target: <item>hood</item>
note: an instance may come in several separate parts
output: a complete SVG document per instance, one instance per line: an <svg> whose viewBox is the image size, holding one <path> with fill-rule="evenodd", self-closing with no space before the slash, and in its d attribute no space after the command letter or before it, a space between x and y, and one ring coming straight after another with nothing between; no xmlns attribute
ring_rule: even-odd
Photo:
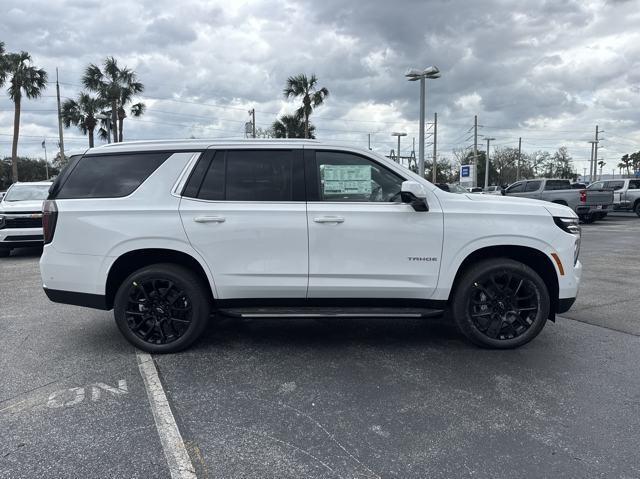
<svg viewBox="0 0 640 479"><path fill-rule="evenodd" d="M567 206L562 205L541 200L526 198L512 196L468 194L467 197L472 200L481 202L504 205L523 206L536 206L544 208L547 212L553 216L569 218L578 217L572 209Z"/></svg>
<svg viewBox="0 0 640 479"><path fill-rule="evenodd" d="M11 213L34 212L41 212L42 210L43 200L28 200L24 201L17 201L13 202L9 201L4 201L0 202L0 213Z"/></svg>

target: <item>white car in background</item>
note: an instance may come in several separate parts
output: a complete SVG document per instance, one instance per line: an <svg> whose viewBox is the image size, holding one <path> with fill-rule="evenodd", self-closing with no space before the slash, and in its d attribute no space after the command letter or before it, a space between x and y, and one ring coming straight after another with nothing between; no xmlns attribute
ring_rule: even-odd
<svg viewBox="0 0 640 479"><path fill-rule="evenodd" d="M0 202L0 257L8 256L13 248L42 246L44 242L42 226L42 205L48 194L52 181L44 182L18 182L9 187Z"/></svg>

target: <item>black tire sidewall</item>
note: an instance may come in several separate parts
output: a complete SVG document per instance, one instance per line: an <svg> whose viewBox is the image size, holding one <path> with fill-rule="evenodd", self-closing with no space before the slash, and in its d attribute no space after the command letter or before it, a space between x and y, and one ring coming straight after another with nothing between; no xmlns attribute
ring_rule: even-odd
<svg viewBox="0 0 640 479"><path fill-rule="evenodd" d="M171 353L180 351L188 347L200 337L207 325L210 312L210 304L208 295L204 286L199 278L187 269L177 265L169 264L160 264L145 267L131 274L122 284L117 291L114 301L114 315L116 323L120 331L131 344L144 351L151 353ZM131 331L126 320L125 312L130 286L133 281L143 281L150 277L167 279L173 282L185 292L192 304L192 320L186 332L177 340L167 344L160 345L145 342Z"/></svg>
<svg viewBox="0 0 640 479"><path fill-rule="evenodd" d="M498 258L481 262L468 269L461 278L460 282L457 286L451 308L455 322L462 333L475 344L483 347L499 349L507 349L519 347L527 343L537 336L543 328L549 315L550 305L550 298L547 287L544 282L534 270L522 263L506 258ZM506 271L511 271L524 276L533 282L539 291L540 301L537 315L529 329L522 335L512 339L501 340L488 337L478 330L469 314L469 303L474 283L485 275L494 272Z"/></svg>

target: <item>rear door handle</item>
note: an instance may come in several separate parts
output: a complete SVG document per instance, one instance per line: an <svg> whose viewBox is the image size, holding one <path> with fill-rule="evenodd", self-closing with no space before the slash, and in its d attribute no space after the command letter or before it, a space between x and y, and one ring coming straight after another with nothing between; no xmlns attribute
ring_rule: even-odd
<svg viewBox="0 0 640 479"><path fill-rule="evenodd" d="M222 223L226 221L226 218L219 216L197 216L199 217L194 217L193 220L198 223Z"/></svg>
<svg viewBox="0 0 640 479"><path fill-rule="evenodd" d="M343 217L335 216L325 216L321 217L315 217L313 221L317 223L342 223L345 221Z"/></svg>

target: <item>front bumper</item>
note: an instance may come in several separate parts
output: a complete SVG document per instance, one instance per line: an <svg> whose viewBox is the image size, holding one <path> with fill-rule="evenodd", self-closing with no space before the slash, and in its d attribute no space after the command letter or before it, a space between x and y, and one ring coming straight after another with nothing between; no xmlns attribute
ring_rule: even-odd
<svg viewBox="0 0 640 479"><path fill-rule="evenodd" d="M23 247L36 247L44 245L43 231L42 228L2 228L0 231L0 248L9 249Z"/></svg>

